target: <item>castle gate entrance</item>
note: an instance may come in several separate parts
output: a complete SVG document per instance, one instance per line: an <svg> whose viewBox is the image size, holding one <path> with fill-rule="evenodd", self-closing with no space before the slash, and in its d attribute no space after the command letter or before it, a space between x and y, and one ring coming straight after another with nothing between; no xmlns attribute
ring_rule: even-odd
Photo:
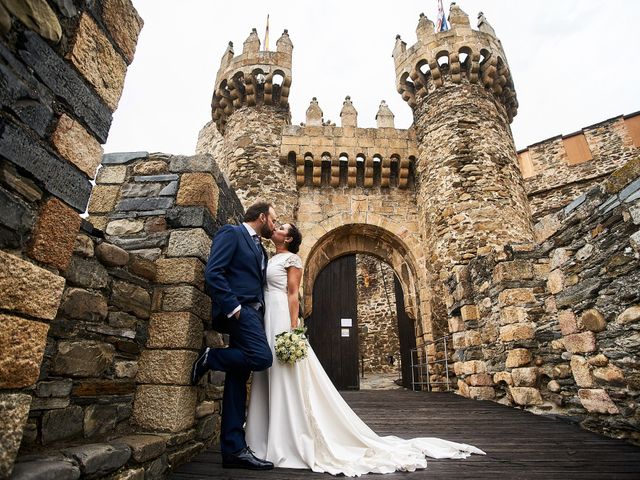
<svg viewBox="0 0 640 480"><path fill-rule="evenodd" d="M365 310L375 310L376 306L372 305L358 275L356 255L351 254L337 258L327 265L318 275L314 284L313 305L313 313L306 321L311 345L334 385L341 390L359 388L361 374L381 373L395 370L404 387L411 388L411 350L416 348L416 340L414 323L405 310L402 286L397 276L392 272L393 286L390 317L393 332L381 325L381 330L367 321L367 312L359 319L363 306ZM371 355L393 359L386 370L371 366ZM388 356L390 346L395 353ZM394 338L388 339L390 332Z"/></svg>
<svg viewBox="0 0 640 480"><path fill-rule="evenodd" d="M304 322L308 327L309 340L317 356L334 385L339 389L359 389L359 356L357 310L356 267L356 256L352 254L335 259L320 272L314 286L313 315Z"/></svg>
<svg viewBox="0 0 640 480"><path fill-rule="evenodd" d="M378 220L381 226L354 222L342 217L340 224L333 228L326 228L323 221L319 226L324 235L306 235L300 252L305 264L303 280L305 322L308 326L311 344L328 374L338 388L358 388L358 376L363 366L366 375L395 373L404 378L406 387L410 386L410 350L422 344L425 322L422 315L430 315L428 296L420 301L420 284L423 280L416 270L411 238L407 235L400 236L401 228L388 221ZM393 357L394 366L384 365L388 357ZM384 270L384 277L377 280L373 276L381 275ZM402 364L405 372L398 372Z"/></svg>

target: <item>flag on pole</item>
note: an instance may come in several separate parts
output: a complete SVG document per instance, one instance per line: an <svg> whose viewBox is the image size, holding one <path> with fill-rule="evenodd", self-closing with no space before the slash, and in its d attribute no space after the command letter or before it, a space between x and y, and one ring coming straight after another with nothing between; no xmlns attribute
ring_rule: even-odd
<svg viewBox="0 0 640 480"><path fill-rule="evenodd" d="M265 42L264 51L268 51L269 49L269 15L268 13L267 18L265 34Z"/></svg>
<svg viewBox="0 0 640 480"><path fill-rule="evenodd" d="M442 3L442 0L438 0L438 14L437 19L436 32L440 32L449 30L449 26L445 15Z"/></svg>

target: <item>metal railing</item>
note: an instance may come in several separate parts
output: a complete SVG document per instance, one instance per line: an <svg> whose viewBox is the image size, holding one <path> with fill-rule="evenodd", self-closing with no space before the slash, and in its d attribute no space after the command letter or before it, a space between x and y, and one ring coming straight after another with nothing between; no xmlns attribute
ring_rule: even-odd
<svg viewBox="0 0 640 480"><path fill-rule="evenodd" d="M451 390L451 385L449 377L448 358L448 341L451 335L445 335L431 341L426 342L423 349L424 354L422 360L418 355L418 349L411 349L411 370L412 390L420 390L433 391L433 386L440 385L446 385L447 392ZM431 381L431 366L443 365L446 381ZM438 344L442 343L443 358L439 359L435 356L429 356L428 352L429 346L434 345L436 353L438 350Z"/></svg>

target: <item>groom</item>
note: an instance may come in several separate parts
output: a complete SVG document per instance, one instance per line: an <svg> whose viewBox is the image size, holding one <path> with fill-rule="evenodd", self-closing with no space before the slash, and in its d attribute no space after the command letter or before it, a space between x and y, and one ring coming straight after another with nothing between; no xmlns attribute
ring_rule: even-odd
<svg viewBox="0 0 640 480"><path fill-rule="evenodd" d="M243 468L257 470L273 469L273 463L255 457L246 444L244 430L247 383L251 371L262 371L270 367L273 359L266 337L263 324L264 305L263 288L266 275L267 255L260 241L260 237L271 238L275 229L276 213L269 203L259 202L247 208L242 226L226 225L219 230L214 239L205 273L206 290L212 301L213 329L230 335L228 348L206 348L193 365L191 382L194 386L209 369L226 372L222 406L221 449L224 468Z"/></svg>

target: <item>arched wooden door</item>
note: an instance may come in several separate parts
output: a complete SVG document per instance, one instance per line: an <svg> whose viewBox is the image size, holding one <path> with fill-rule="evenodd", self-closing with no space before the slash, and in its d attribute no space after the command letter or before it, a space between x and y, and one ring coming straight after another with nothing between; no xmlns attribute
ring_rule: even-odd
<svg viewBox="0 0 640 480"><path fill-rule="evenodd" d="M313 291L313 313L306 321L310 343L326 372L337 389L359 389L357 307L356 272L356 255L347 255L332 261L319 273L315 281Z"/></svg>

